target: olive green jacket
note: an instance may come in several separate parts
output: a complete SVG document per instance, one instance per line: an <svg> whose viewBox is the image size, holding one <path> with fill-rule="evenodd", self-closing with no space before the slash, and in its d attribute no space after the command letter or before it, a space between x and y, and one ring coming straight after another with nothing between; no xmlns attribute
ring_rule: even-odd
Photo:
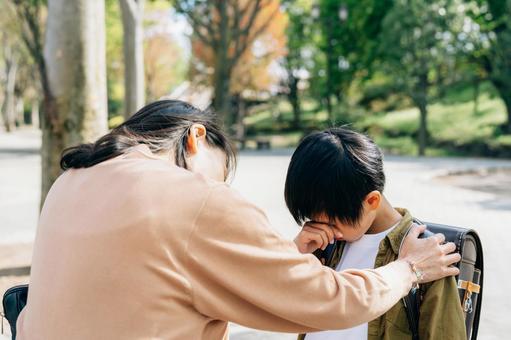
<svg viewBox="0 0 511 340"><path fill-rule="evenodd" d="M459 298L457 286L454 277L449 277L422 286L423 298L420 309L419 336L420 340L466 340L465 322ZM402 300L386 313L368 324L368 340L411 340L412 336L410 331L405 309ZM380 243L375 262L375 269L397 259L401 243L413 222L413 218L407 210L396 208L403 216L401 221ZM330 263L324 264L335 269L340 261L345 242L340 241ZM301 340L305 339L305 334L301 334L297 339Z"/></svg>

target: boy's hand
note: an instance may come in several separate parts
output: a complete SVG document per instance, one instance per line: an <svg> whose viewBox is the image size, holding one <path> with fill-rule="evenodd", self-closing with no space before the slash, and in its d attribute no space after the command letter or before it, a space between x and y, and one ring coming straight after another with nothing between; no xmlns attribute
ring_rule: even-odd
<svg viewBox="0 0 511 340"><path fill-rule="evenodd" d="M302 228L300 232L294 240L295 244L296 244L299 251L304 254L313 252L318 249L325 250L328 245L334 243L336 239L342 238L342 234L327 224L311 222L307 222Z"/></svg>

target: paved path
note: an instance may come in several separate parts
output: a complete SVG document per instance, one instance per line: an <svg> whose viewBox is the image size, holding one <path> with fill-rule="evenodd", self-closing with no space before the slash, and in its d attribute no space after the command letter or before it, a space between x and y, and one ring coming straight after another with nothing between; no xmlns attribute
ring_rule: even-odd
<svg viewBox="0 0 511 340"><path fill-rule="evenodd" d="M10 243L31 242L34 236L34 230L38 216L40 188L40 159L39 155L40 139L40 133L29 130L23 130L11 134L7 134L0 131L0 244Z"/></svg>
<svg viewBox="0 0 511 340"><path fill-rule="evenodd" d="M480 234L485 247L485 286L484 309L479 339L494 340L507 338L509 333L509 318L508 313L511 309L511 299L506 290L511 274L509 263L511 252L511 181L504 181L497 195L487 191L472 190L451 185L447 181L435 179L438 175L473 169L498 168L511 168L511 161L503 161L480 159L387 157L386 161L387 181L386 195L394 205L406 207L420 219L476 228ZM0 229L0 243L24 242L32 240L37 219L39 178L39 159L37 155L38 135L28 130L10 137L0 134ZM292 238L299 230L286 210L283 198L284 179L291 151L285 150L266 152L246 152L241 155L237 175L232 185L265 210L274 227L287 238ZM231 340L274 339L294 339L292 335L259 332L233 325L231 331Z"/></svg>

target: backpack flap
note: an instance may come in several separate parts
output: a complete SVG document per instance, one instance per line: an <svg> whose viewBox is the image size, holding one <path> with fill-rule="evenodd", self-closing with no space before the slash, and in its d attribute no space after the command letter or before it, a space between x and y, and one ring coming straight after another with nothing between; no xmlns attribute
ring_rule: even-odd
<svg viewBox="0 0 511 340"><path fill-rule="evenodd" d="M476 339L478 331L482 299L483 281L483 261L482 244L476 232L472 230L468 230L463 239L462 250L462 259L459 266L460 270L460 274L457 280L462 308L464 312L468 339Z"/></svg>

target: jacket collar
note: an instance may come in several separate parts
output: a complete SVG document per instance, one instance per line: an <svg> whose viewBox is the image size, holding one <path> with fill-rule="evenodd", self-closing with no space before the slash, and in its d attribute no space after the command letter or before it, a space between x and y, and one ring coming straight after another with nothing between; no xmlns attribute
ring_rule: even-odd
<svg viewBox="0 0 511 340"><path fill-rule="evenodd" d="M395 208L403 217L396 227L390 232L387 234L386 238L389 242L392 249L395 255L398 255L402 241L407 234L413 221L413 217L407 209L399 208Z"/></svg>

